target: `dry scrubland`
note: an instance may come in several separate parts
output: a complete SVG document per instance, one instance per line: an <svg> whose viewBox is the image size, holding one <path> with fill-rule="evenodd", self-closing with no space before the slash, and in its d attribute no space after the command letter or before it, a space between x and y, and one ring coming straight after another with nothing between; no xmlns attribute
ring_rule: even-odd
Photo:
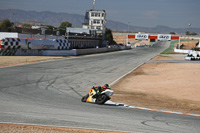
<svg viewBox="0 0 200 133"><path fill-rule="evenodd" d="M182 45L183 45L182 48L183 49L191 49L196 47L196 43L200 42L196 40L191 40L193 41L183 41L179 44ZM178 44L177 42L175 45L176 47Z"/></svg>

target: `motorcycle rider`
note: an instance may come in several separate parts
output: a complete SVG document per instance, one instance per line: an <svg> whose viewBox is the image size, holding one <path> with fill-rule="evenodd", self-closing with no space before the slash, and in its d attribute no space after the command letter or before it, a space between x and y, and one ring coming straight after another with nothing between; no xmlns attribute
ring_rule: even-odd
<svg viewBox="0 0 200 133"><path fill-rule="evenodd" d="M97 87L93 86L90 90L89 93L83 97L82 97L81 101L84 102L86 102L89 96L92 96L92 98L99 98L97 97L101 96L101 92L102 92L108 89L111 89L108 84L103 85L105 86L95 86ZM94 93L90 91L92 90L96 91L96 94L92 94ZM105 100L109 100L111 98L109 97Z"/></svg>
<svg viewBox="0 0 200 133"><path fill-rule="evenodd" d="M107 89L111 89L108 84L103 85L105 86L97 86L92 88L97 92L97 94L101 92L106 90Z"/></svg>

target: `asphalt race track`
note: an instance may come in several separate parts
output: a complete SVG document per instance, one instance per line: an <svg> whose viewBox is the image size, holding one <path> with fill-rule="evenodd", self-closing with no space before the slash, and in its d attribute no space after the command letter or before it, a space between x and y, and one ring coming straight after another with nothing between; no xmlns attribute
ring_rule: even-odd
<svg viewBox="0 0 200 133"><path fill-rule="evenodd" d="M139 65L140 65L164 50L169 46L169 42L159 42L151 47L143 47L130 50L86 56L82 56L73 58L46 62L24 65L12 67L0 68L0 123L10 123L34 125L42 125L60 127L82 128L89 129L96 129L114 131L141 132L154 133L169 133L173 132L178 133L200 133L200 117L170 114L128 108L112 105L100 105L85 103L81 103L81 97L86 94L93 85L102 85L106 83L112 83L120 77L129 72Z"/></svg>

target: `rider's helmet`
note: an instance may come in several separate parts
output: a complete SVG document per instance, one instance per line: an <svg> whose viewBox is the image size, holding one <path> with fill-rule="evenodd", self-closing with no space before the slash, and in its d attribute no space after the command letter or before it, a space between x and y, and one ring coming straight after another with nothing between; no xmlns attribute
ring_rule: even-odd
<svg viewBox="0 0 200 133"><path fill-rule="evenodd" d="M107 84L103 85L108 88L110 86Z"/></svg>
<svg viewBox="0 0 200 133"><path fill-rule="evenodd" d="M109 85L107 84L104 85L105 88L109 88Z"/></svg>

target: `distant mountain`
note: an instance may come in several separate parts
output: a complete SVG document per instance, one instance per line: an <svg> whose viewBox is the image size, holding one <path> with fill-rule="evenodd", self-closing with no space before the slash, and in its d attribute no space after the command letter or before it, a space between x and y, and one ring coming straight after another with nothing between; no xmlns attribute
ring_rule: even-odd
<svg viewBox="0 0 200 133"><path fill-rule="evenodd" d="M133 26L129 26L129 30L135 32L141 32L156 33L165 33L169 34L170 32L174 32L180 34L185 34L188 29L189 28L173 28L166 26L159 25L155 27L145 27ZM107 27L115 31L128 31L128 25L123 23L109 20L107 23ZM200 28L190 28L190 32L193 33L193 32L199 34L200 34Z"/></svg>
<svg viewBox="0 0 200 133"><path fill-rule="evenodd" d="M73 27L82 27L82 23L84 22L84 17L85 16L76 14L60 13L56 13L48 11L39 12L33 11L26 11L15 9L10 9L4 10L0 9L0 21L1 21L6 18L15 23L20 24L27 23L27 21L33 21L42 22L43 25L52 25L58 27L62 21L67 21L71 23ZM168 33L173 32L185 34L185 32L189 29L185 28L172 28L165 26L163 26L159 25L161 26L151 27L145 27L133 26L129 26L129 30L132 31L137 32L141 32L160 33ZM128 25L124 23L119 22L110 20L107 20L107 22L106 26L112 30L117 31L128 31ZM200 28L191 28L190 31L193 32L200 34Z"/></svg>
<svg viewBox="0 0 200 133"><path fill-rule="evenodd" d="M21 23L27 23L27 21L32 21L43 22L43 25L52 25L58 27L62 21L67 21L73 24L73 27L79 27L81 26L84 19L84 16L75 14L61 13L56 13L48 11L39 12L33 11L25 11L14 9L10 9L6 10L0 10L0 21L6 18L12 21L12 22Z"/></svg>

